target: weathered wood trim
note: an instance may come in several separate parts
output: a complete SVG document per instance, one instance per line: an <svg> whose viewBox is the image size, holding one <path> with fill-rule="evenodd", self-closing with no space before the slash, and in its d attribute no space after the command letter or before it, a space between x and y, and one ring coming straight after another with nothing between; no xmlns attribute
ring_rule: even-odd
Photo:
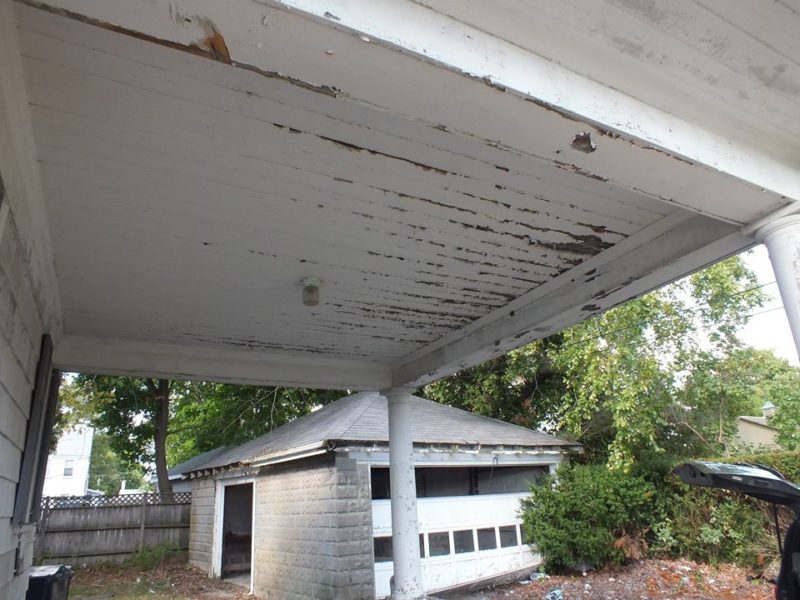
<svg viewBox="0 0 800 600"><path fill-rule="evenodd" d="M282 354L243 350L212 348L132 341L117 341L66 335L61 341L55 353L55 364L63 370L105 374L195 379L247 384L263 384L330 389L382 389L390 383L391 371L386 364L328 358L322 356Z"/></svg>
<svg viewBox="0 0 800 600"><path fill-rule="evenodd" d="M415 353L394 367L394 385L420 386L486 360L531 341L545 337L573 323L603 311L701 268L719 259L742 251L756 243L753 238L742 235L737 227L702 216L690 217L686 213L671 216L650 228L586 262L573 270L477 321L467 328Z"/></svg>
<svg viewBox="0 0 800 600"><path fill-rule="evenodd" d="M51 394L53 346L52 338L48 335L43 335L32 397L30 416L28 422L25 445L19 477L12 521L15 526L33 522L37 519L39 507L32 502L42 492L37 492L37 485L44 479L44 474L40 473L42 464L46 464L47 444L52 428L52 419L50 419L50 428L47 427L48 416L53 414L49 404L55 400Z"/></svg>
<svg viewBox="0 0 800 600"><path fill-rule="evenodd" d="M33 133L33 127L26 84L23 71L14 2L3 0L0 4L0 84L0 129L3 133L3 143L0 147L0 198L0 240L6 227L13 227L20 246L18 258L25 264L25 276L29 281L37 312L45 329L57 339L61 331L62 317L50 232Z"/></svg>
<svg viewBox="0 0 800 600"><path fill-rule="evenodd" d="M256 3L238 0L222 5L211 0L159 0L131 9L124 3L93 3L86 0L17 0L28 5L152 43L201 56L327 95L383 108L395 115L416 115L422 82L411 79L431 74L425 69L409 70L408 57L473 81L476 93L486 88L521 99L517 114L507 120L512 124L524 113L527 122L539 122L543 141L563 138L566 146L575 134L590 130L616 156L598 168L597 154L571 153L566 161L549 160L555 166L650 194L670 204L741 224L789 203L787 198L800 198L800 175L794 167L742 142L734 144L729 138L651 106L527 50L413 1L363 0L330 3L319 0L266 0ZM253 26L268 27L271 16L281 12L315 22L308 25L322 39L331 39L323 30L330 27L364 43L359 48L348 44L347 58L326 64L327 79L314 82L311 73L319 74L319 59L310 64L298 52L278 66L276 57L262 51L262 33ZM441 106L429 107L432 125L469 133L487 142L497 139L497 131L471 131L481 107L475 93L460 96L460 121L441 119L445 112L458 119L444 98ZM363 72L353 75L352 61L366 67L364 44L368 44L370 56L380 57L385 88L379 90ZM547 156L531 137L513 139L503 134L503 144L541 158ZM747 195L737 202L728 202L735 189ZM652 168L659 170L658 189L653 188ZM553 32L553 43L558 43L559 33ZM404 80L404 90L393 80Z"/></svg>
<svg viewBox="0 0 800 600"><path fill-rule="evenodd" d="M42 435L41 448L36 473L36 479L32 501L32 507L38 508L41 504L49 452L49 443L52 435L59 403L59 392L62 373L56 369L51 370Z"/></svg>

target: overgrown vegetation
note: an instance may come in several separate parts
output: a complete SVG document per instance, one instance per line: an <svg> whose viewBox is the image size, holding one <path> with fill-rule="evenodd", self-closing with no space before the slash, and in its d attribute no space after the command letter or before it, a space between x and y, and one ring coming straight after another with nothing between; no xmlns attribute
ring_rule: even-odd
<svg viewBox="0 0 800 600"><path fill-rule="evenodd" d="M544 557L548 568L558 570L574 567L582 570L590 566L622 561L625 557L625 548L618 540L634 539L653 519L656 488L642 477L610 470L603 465L577 465L560 469L558 473L558 486L551 476L540 485L533 486L531 496L522 503L524 525L528 540L536 545Z"/></svg>
<svg viewBox="0 0 800 600"><path fill-rule="evenodd" d="M533 488L531 497L523 502L522 510L525 530L530 543L536 544L550 569L561 570L573 567L596 566L649 556L662 557L682 557L705 563L734 563L746 566L761 566L777 554L771 514L763 503L731 492L685 486L671 472L671 463L661 458L640 461L628 472L610 469L604 465L574 465L560 469L558 475ZM782 471L789 478L800 479L800 452L782 452L739 457L734 461L765 464Z"/></svg>
<svg viewBox="0 0 800 600"><path fill-rule="evenodd" d="M187 552L173 545L167 544L149 548L144 548L125 560L124 565L126 567L135 568L144 571L149 571L170 564L181 564L186 562L187 556Z"/></svg>

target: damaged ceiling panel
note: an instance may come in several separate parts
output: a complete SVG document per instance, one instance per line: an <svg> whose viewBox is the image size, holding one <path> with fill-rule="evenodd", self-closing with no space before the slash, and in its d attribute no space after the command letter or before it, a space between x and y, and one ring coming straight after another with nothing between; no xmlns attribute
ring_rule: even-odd
<svg viewBox="0 0 800 600"><path fill-rule="evenodd" d="M470 77L300 15L246 4L247 10L264 14L235 39L223 21L170 9L170 26L150 33L131 31L122 18L113 23L46 6L17 5L25 74L56 259L65 336L342 359L397 368L404 382L429 380L592 314L751 243L737 234L739 224L781 206L782 200L770 194L714 220L687 209L682 195L701 197L707 187L755 198L754 186L715 175L685 159L637 145L613 132L486 81ZM319 305L303 306L300 283L309 276L321 279ZM707 257L699 251L718 240L729 240ZM374 93L363 92L364 80L373 80ZM502 320L501 335L486 329ZM202 32L189 41L183 29ZM365 387L355 376L347 386ZM453 354L452 342L467 344Z"/></svg>

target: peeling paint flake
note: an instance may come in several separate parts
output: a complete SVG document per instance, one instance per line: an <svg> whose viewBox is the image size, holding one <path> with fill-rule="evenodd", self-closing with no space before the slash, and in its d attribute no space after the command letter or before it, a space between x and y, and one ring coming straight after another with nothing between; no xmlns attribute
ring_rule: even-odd
<svg viewBox="0 0 800 600"><path fill-rule="evenodd" d="M571 143L572 148L584 153L591 153L597 150L596 144L592 140L590 132L582 132L575 135Z"/></svg>

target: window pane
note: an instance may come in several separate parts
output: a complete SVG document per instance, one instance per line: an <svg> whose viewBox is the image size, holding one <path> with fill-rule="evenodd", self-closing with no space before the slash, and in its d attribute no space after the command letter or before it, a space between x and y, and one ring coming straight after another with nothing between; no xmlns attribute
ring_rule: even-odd
<svg viewBox="0 0 800 600"><path fill-rule="evenodd" d="M461 530L459 531L454 531L454 550L456 554L462 553L473 552L475 551L473 535L473 530Z"/></svg>
<svg viewBox="0 0 800 600"><path fill-rule="evenodd" d="M423 558L425 557L424 542L424 534L419 534L420 557Z"/></svg>
<svg viewBox="0 0 800 600"><path fill-rule="evenodd" d="M392 537L374 537L374 551L375 563L392 561Z"/></svg>
<svg viewBox="0 0 800 600"><path fill-rule="evenodd" d="M68 477L73 475L74 461L75 460L66 460L64 464L64 467L63 476Z"/></svg>
<svg viewBox="0 0 800 600"><path fill-rule="evenodd" d="M450 554L450 549L449 534L446 532L440 532L436 533L428 533L430 557L441 556Z"/></svg>
<svg viewBox="0 0 800 600"><path fill-rule="evenodd" d="M515 525L508 525L499 527L500 540L500 544L502 548L516 546L518 545L517 534L517 529Z"/></svg>
<svg viewBox="0 0 800 600"><path fill-rule="evenodd" d="M495 528L484 528L482 529L478 529L478 542L479 550L489 550L496 549L497 547L495 532Z"/></svg>
<svg viewBox="0 0 800 600"><path fill-rule="evenodd" d="M388 468L380 468L374 467L370 469L371 481L372 499L390 499L390 473Z"/></svg>

